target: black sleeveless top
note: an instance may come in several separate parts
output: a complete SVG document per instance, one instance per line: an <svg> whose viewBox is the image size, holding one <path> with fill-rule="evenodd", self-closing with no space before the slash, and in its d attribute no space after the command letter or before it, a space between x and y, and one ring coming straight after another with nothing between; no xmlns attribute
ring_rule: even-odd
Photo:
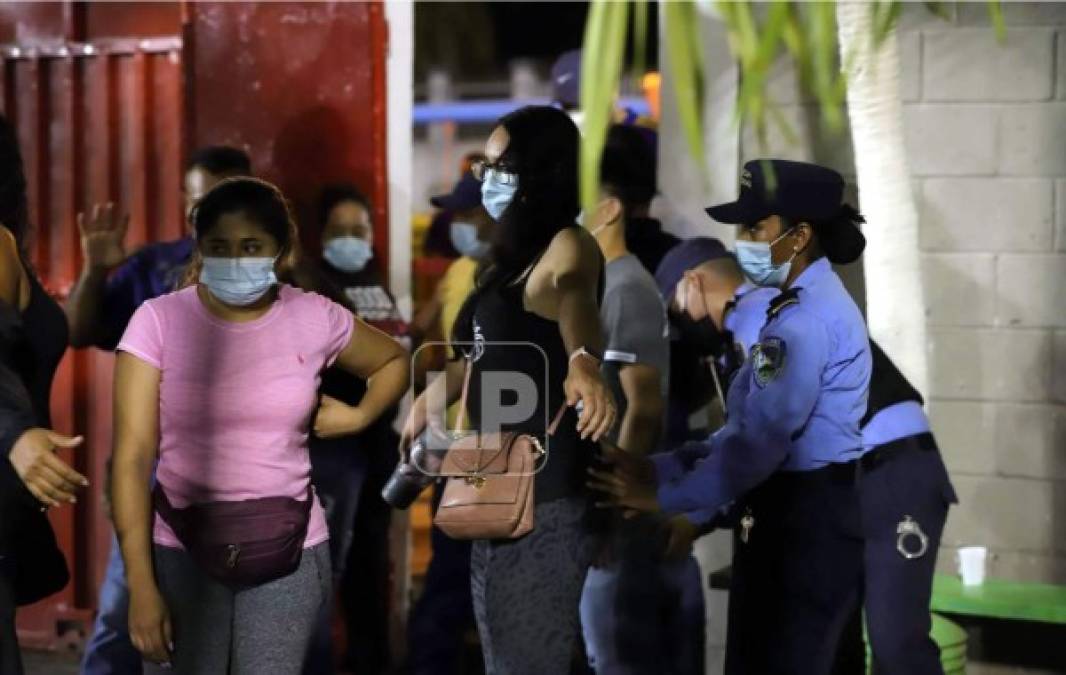
<svg viewBox="0 0 1066 675"><path fill-rule="evenodd" d="M586 470L596 451L596 443L581 440L576 430L577 414L573 408L567 410L555 434L546 441L546 427L565 400L563 385L568 372L569 360L557 323L525 310L523 300L525 281L511 285L496 285L479 292L473 313L474 359L467 405L468 416L475 428L479 428L482 397L482 374L493 371L522 373L535 383L537 395L536 409L526 421L501 425L501 431L518 431L538 437L548 451L547 462L537 475L535 483L535 503L542 503L562 498L587 496ZM499 402L505 406L517 404L516 397L504 391ZM536 346L494 344L499 342L528 343Z"/></svg>
<svg viewBox="0 0 1066 675"><path fill-rule="evenodd" d="M35 276L30 273L31 294L30 302L22 313L23 331L26 338L19 347L20 354L15 357L20 369L20 373L30 395L39 426L51 428L49 409L50 392L55 372L68 344L69 332L65 315L60 307L45 291Z"/></svg>
<svg viewBox="0 0 1066 675"><path fill-rule="evenodd" d="M860 423L860 428L865 426L878 412L898 403L909 401L914 401L923 406L924 402L922 396L903 375L875 341L870 340L872 367L867 411Z"/></svg>
<svg viewBox="0 0 1066 675"><path fill-rule="evenodd" d="M15 602L19 605L35 602L62 589L70 579L65 559L57 544L50 522L36 500L20 481L9 462L4 461L0 474L0 509L4 516L0 524L0 573L9 577L15 592ZM49 297L35 277L30 273L31 292L29 305L20 314L21 328L7 346L10 350L4 359L19 378L29 396L33 420L22 420L21 424L33 424L50 429L49 395L54 375L68 344L68 329L65 315L56 302Z"/></svg>

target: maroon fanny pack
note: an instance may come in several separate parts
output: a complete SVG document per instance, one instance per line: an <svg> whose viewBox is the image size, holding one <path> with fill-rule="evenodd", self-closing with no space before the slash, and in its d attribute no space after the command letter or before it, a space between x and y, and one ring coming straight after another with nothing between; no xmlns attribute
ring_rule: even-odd
<svg viewBox="0 0 1066 675"><path fill-rule="evenodd" d="M195 504L179 509L172 506L162 488L157 484L153 492L154 508L174 533L196 563L215 579L231 586L248 586L262 584L293 573L299 567L314 497L313 488L308 488L307 499L302 501L286 497L271 497L229 502L220 501Z"/></svg>

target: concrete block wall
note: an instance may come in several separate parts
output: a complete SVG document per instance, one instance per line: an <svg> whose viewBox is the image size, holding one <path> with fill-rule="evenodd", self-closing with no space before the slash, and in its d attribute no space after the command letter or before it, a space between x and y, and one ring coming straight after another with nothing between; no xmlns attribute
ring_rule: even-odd
<svg viewBox="0 0 1066 675"><path fill-rule="evenodd" d="M990 574L1010 579L1066 583L1066 397L1062 396L1066 370L1066 293L1066 258L1062 224L1066 217L1066 141L1066 5L1057 3L1004 3L1008 31L1005 45L996 45L983 6L960 4L951 23L923 23L910 30L920 39L920 99L906 105L907 148L912 174L921 188L918 196L930 343L931 416L961 501L951 514L939 563L942 570L952 569L955 546L985 543L993 550Z"/></svg>
<svg viewBox="0 0 1066 675"><path fill-rule="evenodd" d="M954 551L960 545L985 544L993 550L989 574L1009 579L1066 583L1066 3L1003 3L1008 30L1005 45L996 44L984 4L957 3L949 20L934 18L918 3L906 6L899 36L906 148L918 205L931 373L928 409L961 501L951 512L939 563L941 570L954 569ZM820 128L817 108L798 90L790 68L782 63L770 90L801 140L792 146L776 131L762 150L750 130L745 130L741 153L747 158L764 153L825 163L853 178L854 166L848 134L832 135Z"/></svg>

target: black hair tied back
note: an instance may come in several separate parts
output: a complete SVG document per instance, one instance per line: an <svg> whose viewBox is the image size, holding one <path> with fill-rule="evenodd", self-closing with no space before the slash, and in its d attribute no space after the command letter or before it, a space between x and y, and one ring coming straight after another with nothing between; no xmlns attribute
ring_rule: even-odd
<svg viewBox="0 0 1066 675"><path fill-rule="evenodd" d="M837 264L849 264L860 257L865 248L866 241L860 227L866 220L856 208L849 204L843 203L835 216L825 221L812 223L822 249L831 262Z"/></svg>

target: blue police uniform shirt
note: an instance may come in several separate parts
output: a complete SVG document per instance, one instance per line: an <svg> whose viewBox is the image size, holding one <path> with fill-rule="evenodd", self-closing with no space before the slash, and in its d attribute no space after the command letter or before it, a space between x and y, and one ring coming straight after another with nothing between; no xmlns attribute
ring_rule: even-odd
<svg viewBox="0 0 1066 675"><path fill-rule="evenodd" d="M733 334L735 344L741 348L746 359L752 347L758 342L761 329L766 324L767 310L772 299L780 293L779 289L771 287L760 287L746 281L736 291L734 308L725 315L723 320L724 328Z"/></svg>
<svg viewBox="0 0 1066 675"><path fill-rule="evenodd" d="M104 327L95 345L101 349L114 350L120 340L133 313L143 302L166 294L175 290L194 250L194 240L190 237L174 241L149 244L132 255L111 273L105 286L100 311Z"/></svg>
<svg viewBox="0 0 1066 675"><path fill-rule="evenodd" d="M768 308L771 300L779 294L779 289L771 287L760 287L746 281L737 288L734 297L734 305L723 317L723 328L733 334L734 348L744 355L745 361L751 349L758 341L760 332L766 321ZM651 456L661 481L664 476L670 476L672 480L679 477L698 460L703 459L710 445L703 443L696 444L690 443L671 453L663 453ZM719 511L718 509L701 509L684 514L695 525L703 525L709 523Z"/></svg>
<svg viewBox="0 0 1066 675"><path fill-rule="evenodd" d="M866 410L872 362L864 319L825 257L814 262L792 284L798 299L782 304L761 330L759 342L734 380L728 396L726 425L705 441L691 444L704 448L683 447L679 456L703 455L685 475L661 474L658 495L661 507L667 512L684 513L720 508L739 497L777 471L809 471L860 457L864 447L858 424Z"/></svg>
<svg viewBox="0 0 1066 675"><path fill-rule="evenodd" d="M931 429L929 421L921 404L917 401L909 400L892 405L880 411L872 417L862 429L864 452L900 439L925 433L929 433Z"/></svg>

